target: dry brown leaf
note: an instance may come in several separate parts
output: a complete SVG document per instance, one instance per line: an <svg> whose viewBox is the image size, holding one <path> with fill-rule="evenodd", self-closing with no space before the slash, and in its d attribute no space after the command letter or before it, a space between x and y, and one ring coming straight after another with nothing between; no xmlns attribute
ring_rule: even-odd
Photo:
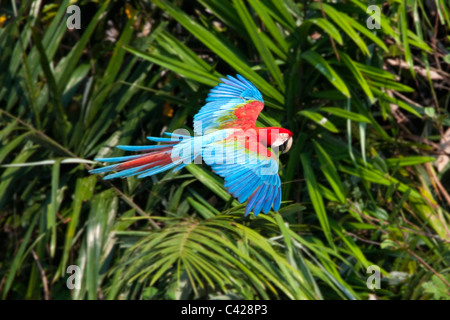
<svg viewBox="0 0 450 320"><path fill-rule="evenodd" d="M449 162L450 161L450 157L447 155L450 154L450 128L447 129L447 130L441 138L441 139L438 150L440 154L436 161L437 168L438 172L441 172L446 166Z"/></svg>

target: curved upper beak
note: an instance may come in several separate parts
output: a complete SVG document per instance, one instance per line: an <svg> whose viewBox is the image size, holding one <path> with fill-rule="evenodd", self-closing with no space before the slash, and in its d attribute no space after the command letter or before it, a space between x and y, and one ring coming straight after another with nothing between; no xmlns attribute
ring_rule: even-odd
<svg viewBox="0 0 450 320"><path fill-rule="evenodd" d="M291 136L285 143L283 146L284 146L284 151L283 149L282 154L287 153L291 148L293 143L293 139Z"/></svg>

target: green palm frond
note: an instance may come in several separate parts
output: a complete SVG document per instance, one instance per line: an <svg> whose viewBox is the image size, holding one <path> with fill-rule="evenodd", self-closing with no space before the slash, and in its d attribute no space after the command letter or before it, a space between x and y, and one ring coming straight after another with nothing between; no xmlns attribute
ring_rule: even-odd
<svg viewBox="0 0 450 320"><path fill-rule="evenodd" d="M448 287L450 228L450 166L445 142L449 140L450 8L446 2L392 1L372 3L380 8L380 29L367 29L367 2L248 0L152 1L148 2L78 1L82 14L82 30L67 30L69 0L10 2L0 8L0 234L0 296L5 299L367 299L369 295L383 299L444 299ZM123 155L114 145L147 144L146 136L158 136L165 131L192 127L192 118L202 106L209 90L225 75L238 73L251 81L263 93L266 107L258 119L258 126L283 126L295 133L292 150L279 158L284 202L279 213L243 218L244 205L233 199L223 186L223 180L202 165L189 165L182 172L170 172L142 180L135 178L109 182L88 174L94 158ZM367 288L368 266L379 266L383 276L381 290ZM78 266L81 273L81 290L68 290L68 266Z"/></svg>

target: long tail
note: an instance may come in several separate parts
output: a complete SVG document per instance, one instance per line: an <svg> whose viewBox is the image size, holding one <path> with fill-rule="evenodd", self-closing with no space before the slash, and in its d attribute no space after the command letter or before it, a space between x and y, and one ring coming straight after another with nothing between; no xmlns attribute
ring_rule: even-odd
<svg viewBox="0 0 450 320"><path fill-rule="evenodd" d="M192 137L168 133L164 133L172 137L180 139L175 141L173 138L167 138L147 137L148 140L155 142L162 142L167 143L162 145L144 146L129 146L119 145L117 148L128 151L151 151L143 154L119 157L95 159L96 161L107 162L122 162L120 163L91 170L90 173L96 174L117 171L104 177L105 180L119 177L124 178L137 175L140 178L149 176L171 169L177 171L184 167L187 163L192 162L196 155L190 152L185 152L182 157L172 157L173 148L177 146L179 148L187 145Z"/></svg>

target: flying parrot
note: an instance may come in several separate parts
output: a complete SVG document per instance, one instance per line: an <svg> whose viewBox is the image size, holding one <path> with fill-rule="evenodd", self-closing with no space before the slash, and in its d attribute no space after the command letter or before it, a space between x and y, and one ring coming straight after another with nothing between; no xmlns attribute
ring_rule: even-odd
<svg viewBox="0 0 450 320"><path fill-rule="evenodd" d="M98 162L121 162L89 171L96 174L117 171L104 177L104 179L123 178L137 175L141 179L168 170L178 171L189 163L201 163L201 159L225 180L224 185L231 194L241 203L247 201L245 213L246 217L251 211L256 216L262 211L266 214L272 209L278 212L281 202L281 182L278 173L278 154L280 148L285 154L292 145L292 132L284 128L272 127L256 128L256 121L264 105L262 95L253 84L239 74L235 77L228 76L209 92L206 103L194 117L194 138L188 134L166 133L167 137L146 137L150 141L164 143L157 145L135 146L118 145L117 148L127 151L142 151L147 153L121 157L94 159Z"/></svg>

